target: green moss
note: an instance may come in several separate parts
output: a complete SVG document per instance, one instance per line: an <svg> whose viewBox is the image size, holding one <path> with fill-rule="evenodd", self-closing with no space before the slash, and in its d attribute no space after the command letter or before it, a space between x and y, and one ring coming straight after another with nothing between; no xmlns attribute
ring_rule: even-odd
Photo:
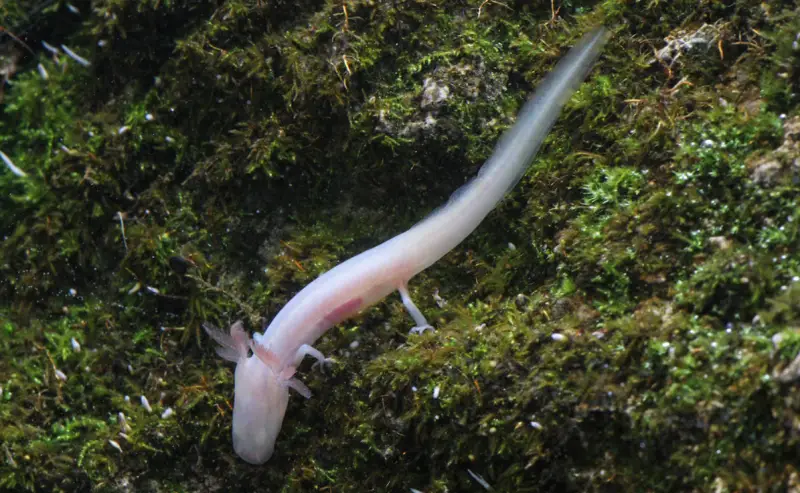
<svg viewBox="0 0 800 493"><path fill-rule="evenodd" d="M277 491L462 490L478 488L470 470L500 491L783 491L795 487L798 397L790 375L798 350L798 214L796 186L796 8L788 2L564 2L554 23L550 2L228 1L216 4L114 0L84 5L66 22L67 4L36 6L14 2L0 5L4 28L36 38L38 30L92 60L89 68L40 51L25 56L3 94L0 147L28 177L0 170L0 488L11 491L196 491L272 489ZM570 102L521 184L467 241L411 283L412 295L438 332L408 337L411 322L396 296L330 331L318 347L339 361L327 376L302 368L300 374L316 396L307 402L293 396L275 455L266 466L252 467L235 458L230 442L233 371L215 356L199 325L245 319L251 331L261 328L303 286L342 260L393 236L419 220L476 172L531 90L580 35L599 21L611 26L615 34L589 79ZM658 51L680 37L669 57Z"/></svg>

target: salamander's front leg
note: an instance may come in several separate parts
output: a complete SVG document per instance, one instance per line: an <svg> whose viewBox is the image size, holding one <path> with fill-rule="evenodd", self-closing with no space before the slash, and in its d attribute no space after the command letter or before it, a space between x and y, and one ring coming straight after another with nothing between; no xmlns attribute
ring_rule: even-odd
<svg viewBox="0 0 800 493"><path fill-rule="evenodd" d="M318 350L309 345L304 344L296 352L293 366L297 368L305 356L311 356L316 359L315 363L312 365L312 369L318 367L324 372L324 369L328 366L330 366L336 361L332 358L327 358Z"/></svg>
<svg viewBox="0 0 800 493"><path fill-rule="evenodd" d="M249 347L257 358L272 371L279 365L280 361L276 355L262 343L263 335L256 334L257 338L249 340ZM293 389L307 399L312 395L310 389L298 379L293 377L296 371L296 366L290 366L284 368L277 373L278 381L282 386Z"/></svg>
<svg viewBox="0 0 800 493"><path fill-rule="evenodd" d="M420 334L427 330L434 330L433 326L430 325L420 310L416 307L411 298L406 285L402 284L398 289L405 307L414 320L417 325L408 332Z"/></svg>

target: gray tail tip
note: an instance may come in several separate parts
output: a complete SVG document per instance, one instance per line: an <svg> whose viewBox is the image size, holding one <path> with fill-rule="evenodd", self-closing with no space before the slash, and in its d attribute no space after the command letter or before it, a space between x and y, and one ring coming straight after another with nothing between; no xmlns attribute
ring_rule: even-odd
<svg viewBox="0 0 800 493"><path fill-rule="evenodd" d="M611 36L611 31L604 25L601 24L596 26L587 32L581 39L578 44L584 44L590 45L599 44L603 44L608 41Z"/></svg>

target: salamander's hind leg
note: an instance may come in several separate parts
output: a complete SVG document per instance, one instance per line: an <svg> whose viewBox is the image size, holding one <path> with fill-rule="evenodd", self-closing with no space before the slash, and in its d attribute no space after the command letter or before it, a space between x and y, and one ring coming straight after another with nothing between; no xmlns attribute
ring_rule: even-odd
<svg viewBox="0 0 800 493"><path fill-rule="evenodd" d="M406 285L402 284L398 289L405 307L416 323L416 326L411 329L409 333L415 333L420 334L427 330L434 330L433 326L430 325L420 310L416 307L411 298Z"/></svg>
<svg viewBox="0 0 800 493"><path fill-rule="evenodd" d="M327 358L318 350L309 345L304 344L296 352L293 366L297 368L305 356L311 356L317 360L312 366L312 369L318 367L324 372L325 368L330 366L336 361L332 358Z"/></svg>

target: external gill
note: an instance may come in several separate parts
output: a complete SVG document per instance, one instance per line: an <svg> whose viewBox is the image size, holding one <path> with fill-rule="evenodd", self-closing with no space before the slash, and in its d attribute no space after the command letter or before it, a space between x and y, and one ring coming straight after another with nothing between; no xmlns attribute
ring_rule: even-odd
<svg viewBox="0 0 800 493"><path fill-rule="evenodd" d="M244 329L243 321L236 321L230 328L230 335L224 332L218 328L208 323L204 323L203 327L210 337L220 345L215 350L219 356L228 361L237 362L242 358L248 358L248 343L249 339Z"/></svg>
<svg viewBox="0 0 800 493"><path fill-rule="evenodd" d="M242 321L237 321L230 328L229 334L208 323L204 323L203 327L210 337L220 345L215 349L219 356L226 360L237 363L250 357L250 351L274 374L281 385L293 389L305 398L310 398L312 394L309 388L298 379L294 377L297 368L306 355L312 356L317 360L314 365L323 367L334 362L332 358L327 358L319 351L309 345L302 345L297 351L291 365L281 368L280 358L263 343L262 334L256 333L253 339L249 338L246 332Z"/></svg>

